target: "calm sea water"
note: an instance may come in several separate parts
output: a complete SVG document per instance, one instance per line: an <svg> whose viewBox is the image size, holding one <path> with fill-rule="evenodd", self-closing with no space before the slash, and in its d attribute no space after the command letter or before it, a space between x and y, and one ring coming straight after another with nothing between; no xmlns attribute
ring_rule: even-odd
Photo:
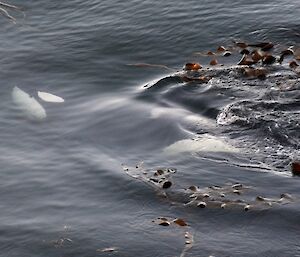
<svg viewBox="0 0 300 257"><path fill-rule="evenodd" d="M66 256L92 257L97 256L180 256L184 245L184 232L188 230L194 235L194 245L184 256L300 256L299 233L300 229L299 178L291 176L288 165L292 158L299 156L300 81L293 77L287 82L288 74L279 79L280 84L294 83L289 90L280 90L270 82L243 81L237 77L233 82L219 76L206 85L183 85L167 79L162 81L157 90L145 90L144 86L169 76L173 72L159 67L135 67L127 64L144 63L164 65L180 70L184 63L193 61L208 62L193 53L216 49L217 46L230 44L233 39L255 42L268 41L287 46L300 44L300 4L298 0L248 1L244 0L208 1L121 1L117 0L57 1L16 1L10 2L22 7L24 14L10 11L17 19L17 25L0 16L1 29L0 60L1 94L0 131L1 135L0 234L0 255L5 257ZM142 161L145 169L154 170L160 167L174 167L178 172L172 177L174 184L174 201L182 203L178 195L181 189L194 185L201 187L225 184L229 182L240 182L252 187L256 195L278 198L281 193L290 193L295 200L289 204L276 206L267 210L246 212L239 210L203 209L188 207L162 199L152 187L127 175L123 170L122 164L134 167ZM41 122L28 121L15 107L10 94L15 85L35 97L38 91L46 91L63 97L66 101L62 104L41 102L47 113L47 118ZM194 139L208 134L215 138L221 138L240 151L236 153L197 151L166 154L165 148L181 140ZM175 226L163 227L151 222L158 217L184 218L188 223L188 228ZM216 120L228 107L238 121L218 125ZM96 250L115 246L118 250L107 254Z"/></svg>

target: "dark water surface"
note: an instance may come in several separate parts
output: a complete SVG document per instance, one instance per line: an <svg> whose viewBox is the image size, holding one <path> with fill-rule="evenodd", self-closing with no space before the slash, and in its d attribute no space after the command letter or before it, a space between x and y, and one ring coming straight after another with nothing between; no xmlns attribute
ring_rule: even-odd
<svg viewBox="0 0 300 257"><path fill-rule="evenodd" d="M147 91L144 86L169 76L172 71L155 67L135 67L127 64L143 63L160 64L180 70L184 63L194 61L209 62L192 53L215 49L219 45L227 45L234 39L254 42L269 41L286 46L300 44L300 4L299 0L235 1L121 1L117 0L57 1L14 1L10 3L23 7L25 15L11 11L17 18L17 25L0 16L1 30L0 59L1 93L0 131L1 135L0 234L0 255L5 257L62 256L66 257L119 256L180 256L184 245L184 231L189 230L194 236L194 244L185 256L300 256L300 243L299 178L290 176L289 161L299 155L300 82L297 76L282 68L272 74L286 90L281 90L272 78L263 81L245 80L225 73L217 76L205 85L185 84L166 78ZM255 194L277 198L282 193L290 193L295 200L291 203L260 211L201 209L174 204L158 196L153 188L126 175L121 164L134 166L141 161L146 169L154 170L160 167L176 167L177 173L173 175L174 191L193 185L203 187L237 181L253 187ZM14 106L11 95L14 85L37 98L37 91L50 92L65 98L64 104L42 102L48 117L42 122L28 121ZM176 141L207 137L225 140L235 151L229 152L176 148ZM189 228L159 226L151 221L162 216L183 218L190 224ZM96 250L116 246L118 251L111 253L103 253ZM237 60L230 58L227 65L234 64ZM174 152L168 153L172 144Z"/></svg>

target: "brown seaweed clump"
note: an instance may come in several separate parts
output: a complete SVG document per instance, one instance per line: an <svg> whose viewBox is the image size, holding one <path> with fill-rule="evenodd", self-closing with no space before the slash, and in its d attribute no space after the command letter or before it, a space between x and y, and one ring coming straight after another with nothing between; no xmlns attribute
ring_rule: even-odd
<svg viewBox="0 0 300 257"><path fill-rule="evenodd" d="M142 170L137 174L132 172L130 169L126 168L125 172L130 176L136 179L138 179L155 188L157 192L173 205L177 205L189 207L196 207L200 209L204 209L208 208L233 210L234 209L246 211L268 209L278 205L291 203L295 200L292 196L286 193L281 195L277 198L266 197L259 195L255 195L255 191L253 187L239 183L228 183L221 186L217 185L201 188L197 186L193 185L186 189L172 190L174 183L170 182L176 171L175 169L165 168L161 168L154 171L148 171ZM174 222L181 226L185 226L185 222L181 220L171 221L165 218L159 220L159 225L164 226L168 226ZM300 163L294 162L293 166L295 170L300 171ZM166 182L169 186L164 186Z"/></svg>

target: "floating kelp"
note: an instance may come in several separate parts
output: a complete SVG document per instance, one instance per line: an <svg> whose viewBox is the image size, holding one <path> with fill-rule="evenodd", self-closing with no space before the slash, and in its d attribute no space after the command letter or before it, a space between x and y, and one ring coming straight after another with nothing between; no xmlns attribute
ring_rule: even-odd
<svg viewBox="0 0 300 257"><path fill-rule="evenodd" d="M272 55L265 55L262 60L262 64L266 65L270 65L275 63L277 59Z"/></svg>
<svg viewBox="0 0 300 257"><path fill-rule="evenodd" d="M185 70L189 71L194 70L192 71L196 71L202 68L202 66L198 63L186 63L184 67Z"/></svg>
<svg viewBox="0 0 300 257"><path fill-rule="evenodd" d="M45 119L47 115L45 110L42 106L36 99L17 87L14 87L12 91L12 99L15 104L24 114L27 118L31 120L40 121Z"/></svg>
<svg viewBox="0 0 300 257"><path fill-rule="evenodd" d="M217 52L224 52L228 50L224 47L224 46L220 46L217 48Z"/></svg>
<svg viewBox="0 0 300 257"><path fill-rule="evenodd" d="M253 187L240 183L227 183L223 185L214 185L207 187L201 188L197 186L193 185L185 189L176 189L165 191L161 185L161 181L170 180L175 171L176 170L166 168L153 171L141 170L137 173L128 168L126 168L125 172L132 177L142 181L149 185L154 186L160 196L162 196L170 202L168 203L176 204L187 207L195 207L201 209L211 208L215 209L238 210L248 211L253 210L260 210L267 209L281 205L290 204L296 200L291 195L286 193L282 194L277 198L266 197L259 195L255 195L255 191ZM169 226L174 223L180 226L187 226L187 223L181 219L172 219L164 217L153 221L157 224L163 226ZM297 165L296 168L300 168Z"/></svg>
<svg viewBox="0 0 300 257"><path fill-rule="evenodd" d="M174 218L176 219L172 218L163 217L159 217L151 222L153 222L153 223L163 226L170 226L171 224L175 224L175 225L183 227L188 226L187 222L184 220L180 218Z"/></svg>
<svg viewBox="0 0 300 257"><path fill-rule="evenodd" d="M244 54L241 59L237 64L238 65L244 65L249 66L257 63L258 62L250 58L251 57L247 54Z"/></svg>
<svg viewBox="0 0 300 257"><path fill-rule="evenodd" d="M185 220L178 218L175 219L163 217L160 217L156 219L151 222L164 227L168 227L173 224L178 226L186 228L188 225ZM186 231L184 234L184 237L185 245L180 255L180 257L184 257L186 255L187 251L191 249L192 248L194 243L194 239L193 235L190 231Z"/></svg>
<svg viewBox="0 0 300 257"><path fill-rule="evenodd" d="M213 66L218 64L218 63L217 59L213 59L209 62L211 63L209 64Z"/></svg>

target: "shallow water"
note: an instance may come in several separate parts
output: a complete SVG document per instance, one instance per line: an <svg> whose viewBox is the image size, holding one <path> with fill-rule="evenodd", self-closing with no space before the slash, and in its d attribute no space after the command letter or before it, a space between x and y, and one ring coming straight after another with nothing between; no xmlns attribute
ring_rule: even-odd
<svg viewBox="0 0 300 257"><path fill-rule="evenodd" d="M201 1L166 1L162 2L140 1L73 1L18 1L10 2L23 8L25 15L10 11L17 19L17 25L0 16L1 28L1 103L0 123L1 141L0 230L1 256L101 256L105 255L124 256L180 256L184 246L184 231L189 230L194 236L194 244L185 256L300 256L299 231L299 178L290 176L289 165L291 158L299 156L299 78L280 66L278 74L263 81L245 79L222 71L206 84L180 83L172 78L173 71L156 67L136 67L127 64L144 63L165 65L179 71L186 62L199 61L206 65L210 59L193 53L214 50L217 46L231 44L232 39L255 42L268 41L284 46L299 44L300 3L296 1ZM180 196L181 190L195 184L201 187L226 184L228 182L239 182L253 187L256 195L279 197L281 193L290 193L295 200L291 203L264 210L246 212L239 210L203 209L183 206ZM178 172L171 177L175 187L170 190L179 204L174 204L158 195L155 189L138 179L133 179L124 172L122 164L133 166L142 162L146 170L154 170L160 167L174 167ZM48 103L40 101L47 113L47 118L39 122L27 120L14 104L10 95L15 85L38 99L37 91L49 92L65 98L65 103ZM196 139L201 141L206 135L221 140L239 151L225 152L204 151L180 150L178 154L170 154L165 149L179 141ZM159 226L151 221L162 216L183 218L189 223L189 228ZM234 56L222 60L228 68L237 62ZM105 253L96 251L108 247L117 247L117 252ZM274 82L276 78L283 84L281 88ZM149 90L144 85L158 85ZM58 241L63 238L72 240Z"/></svg>

